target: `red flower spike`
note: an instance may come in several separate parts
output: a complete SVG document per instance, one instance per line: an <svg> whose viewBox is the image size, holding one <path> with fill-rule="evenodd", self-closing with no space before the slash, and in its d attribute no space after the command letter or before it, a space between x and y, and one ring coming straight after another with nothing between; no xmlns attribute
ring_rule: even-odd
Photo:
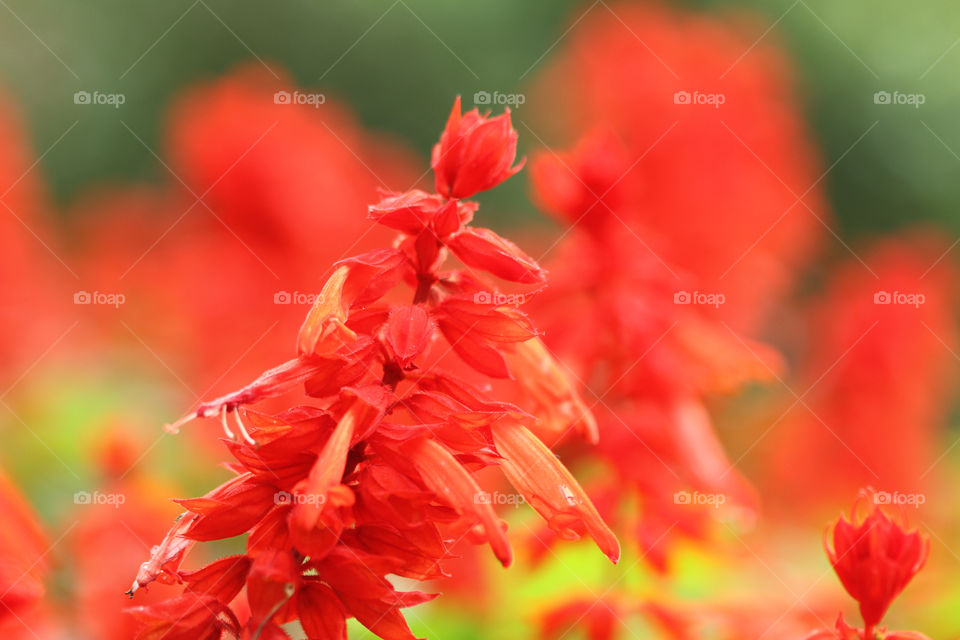
<svg viewBox="0 0 960 640"><path fill-rule="evenodd" d="M848 520L842 516L833 526L832 547L825 538L825 548L831 563L845 589L859 604L861 614L868 630L878 624L896 596L900 594L913 577L924 565L929 554L929 540L918 531L908 532L904 524L888 517L876 504L873 489L862 490ZM857 517L857 509L866 504L867 514L861 520ZM829 528L825 535L829 536Z"/></svg>
<svg viewBox="0 0 960 640"><path fill-rule="evenodd" d="M154 581L185 584L183 596L136 612L144 626L138 638L175 638L284 640L283 625L297 618L310 640L345 640L346 618L354 617L383 640L415 640L400 610L432 599L429 593L395 591L386 575L426 581L443 577L451 535L489 545L502 565L510 565L512 554L504 526L473 474L487 467L500 467L557 532L569 537L588 532L614 561L620 548L581 489L547 448L520 424L541 423L556 434L576 426L591 436L596 432L589 411L539 340L530 319L513 305L482 303L476 294L490 292L490 286L464 270L442 271L447 255L455 251L463 261L513 281L540 282L545 274L513 244L489 231L468 229L477 205L456 199L493 185L511 174L516 140L508 116L487 120L474 111L461 118L458 103L435 157L441 194L391 194L369 210L372 218L402 232L391 246L339 262L298 333L297 357L265 373L244 388L204 404L173 427L196 417L220 417L236 476L203 497L179 501L188 511L137 574L134 589ZM506 378L516 393L534 396L535 416L492 395L491 384L469 384L431 367L444 362L451 350L486 376ZM247 555L220 560L194 572L179 572L180 562L193 541L228 538L248 532ZM267 416L245 406L301 387L310 403ZM242 626L227 602L244 596L250 614ZM521 380L509 382L508 356ZM450 346L435 338L439 329Z"/></svg>
<svg viewBox="0 0 960 640"><path fill-rule="evenodd" d="M620 558L620 546L616 537L603 521L584 491L570 473L547 447L527 429L519 424L502 421L491 426L497 448L503 456L502 465L506 476L532 507L541 514L561 537L575 538L585 531L593 538L601 550L615 564Z"/></svg>
<svg viewBox="0 0 960 640"><path fill-rule="evenodd" d="M483 228L466 228L445 241L447 245L455 255L467 265L486 271L505 280L528 284L545 282L546 274L535 261L524 253L513 243L501 237L491 230Z"/></svg>
<svg viewBox="0 0 960 640"><path fill-rule="evenodd" d="M522 168L524 161L511 168L516 156L517 133L511 126L509 109L500 116L491 119L480 115L477 108L461 116L461 100L458 96L451 111L447 124L439 143L433 148L431 164L435 174L436 189L442 195L449 198L467 198L478 192L490 189L516 173Z"/></svg>

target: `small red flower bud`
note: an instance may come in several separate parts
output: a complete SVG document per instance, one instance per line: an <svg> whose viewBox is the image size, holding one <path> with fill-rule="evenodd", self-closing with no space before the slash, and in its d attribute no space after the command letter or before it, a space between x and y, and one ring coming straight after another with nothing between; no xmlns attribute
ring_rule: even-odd
<svg viewBox="0 0 960 640"><path fill-rule="evenodd" d="M893 600L924 565L929 553L929 539L917 531L908 532L905 525L889 517L879 509L875 502L873 489L862 490L851 512L850 521L842 516L833 527L833 547L825 541L826 550L831 563L847 592L859 603L862 616L868 629L879 623ZM866 517L859 521L856 512L861 503L866 503L868 511Z"/></svg>
<svg viewBox="0 0 960 640"><path fill-rule="evenodd" d="M519 171L525 162L511 167L515 159L518 134L511 125L509 109L500 116L489 118L480 115L476 108L461 116L461 100L457 97L440 141L433 149L431 165L435 174L435 184L438 192L447 198L465 198L494 187Z"/></svg>

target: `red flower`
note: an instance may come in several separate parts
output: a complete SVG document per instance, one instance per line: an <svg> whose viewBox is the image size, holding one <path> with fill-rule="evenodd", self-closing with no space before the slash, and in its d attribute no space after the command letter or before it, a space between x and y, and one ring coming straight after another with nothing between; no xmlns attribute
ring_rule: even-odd
<svg viewBox="0 0 960 640"><path fill-rule="evenodd" d="M929 540L917 531L908 532L904 524L887 516L875 503L876 497L872 489L862 491L851 512L850 520L842 516L833 527L832 548L829 541L825 540L826 552L834 569L847 592L859 603L860 611L866 626L863 637L872 639L871 631L880 621L893 600L924 565L929 553ZM866 505L867 515L858 519L857 510L862 504Z"/></svg>
<svg viewBox="0 0 960 640"><path fill-rule="evenodd" d="M436 190L442 195L451 198L464 198L492 188L518 172L523 167L523 161L512 167L516 154L517 133L512 127L508 108L503 115L493 118L482 117L476 108L461 116L461 103L458 95L439 143L433 149L431 165L435 173Z"/></svg>
<svg viewBox="0 0 960 640"><path fill-rule="evenodd" d="M594 424L588 410L539 342L533 325L519 309L478 295L493 289L472 272L440 270L449 249L465 263L507 279L538 283L544 272L514 245L490 231L467 228L477 205L414 190L388 196L368 211L376 222L402 231L392 249L381 249L339 262L300 328L296 357L270 370L240 390L204 404L172 427L196 417L220 417L227 435L235 476L203 497L178 501L188 510L137 574L132 592L153 582L187 583L191 599L136 610L147 625L141 639L166 634L216 639L225 631L247 637L283 637L279 627L298 618L311 638L344 639L344 620L351 615L382 639L409 640L413 637L399 609L431 600L432 594L396 591L385 577L389 573L421 581L444 576L441 565L461 538L487 543L504 567L513 559L505 528L473 472L497 465L531 506L565 539L589 534L612 561L619 558L619 544L578 483L546 446L527 428L538 419L439 368L452 353L481 375L502 378L520 390L535 390L542 406L554 398L569 406L544 412L545 422L558 431ZM192 543L236 536L248 532L246 555L213 563L199 572L185 573L178 566ZM311 403L271 415L252 412L246 406L301 387ZM457 168L457 183L490 184L490 168L470 160ZM499 140L481 132L483 154L513 156L515 134ZM245 584L251 619L240 623L230 607L240 584ZM397 302L397 291L406 285L413 297ZM172 613L181 607L191 614L179 622Z"/></svg>

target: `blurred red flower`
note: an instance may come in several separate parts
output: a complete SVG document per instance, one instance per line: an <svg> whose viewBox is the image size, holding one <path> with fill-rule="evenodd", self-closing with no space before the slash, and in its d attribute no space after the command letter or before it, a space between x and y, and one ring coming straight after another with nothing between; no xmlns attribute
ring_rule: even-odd
<svg viewBox="0 0 960 640"><path fill-rule="evenodd" d="M538 122L553 122L557 138L568 142L600 126L598 135L582 143L576 160L546 154L544 162L567 164L571 172L554 172L549 188L540 188L540 198L546 209L561 213L567 223L586 224L607 205L617 211L619 229L634 228L647 246L636 251L655 252L676 271L690 273L703 291L724 292L728 301L718 314L740 331L754 327L787 291L824 233L820 220L828 216L819 187L819 162L795 103L792 67L778 48L757 38L768 26L747 15L718 16L672 10L660 3L618 3L585 12L564 40L564 45L538 81ZM627 210L617 205L626 199L632 204Z"/></svg>
<svg viewBox="0 0 960 640"><path fill-rule="evenodd" d="M759 448L764 459L763 485L770 506L787 505L792 514L802 507L833 507L864 485L873 484L892 494L925 494L936 474L937 443L951 403L951 390L955 376L957 275L954 265L937 259L948 251L949 243L932 233L913 233L880 241L828 272L823 292L805 304L809 309L806 323L792 328L793 347L802 355L795 380L789 383L802 400L791 394L783 400L788 406L771 414L769 441ZM798 473L797 469L826 469L831 473Z"/></svg>

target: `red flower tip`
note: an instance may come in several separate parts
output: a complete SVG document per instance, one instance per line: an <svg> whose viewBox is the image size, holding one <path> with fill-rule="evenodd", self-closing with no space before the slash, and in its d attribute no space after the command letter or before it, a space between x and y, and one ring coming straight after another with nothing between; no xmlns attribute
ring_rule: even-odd
<svg viewBox="0 0 960 640"><path fill-rule="evenodd" d="M516 157L517 131L512 127L509 108L502 115L492 118L481 115L476 108L461 116L461 101L459 95L454 104L447 123L439 142L433 149L431 165L434 171L436 190L447 198L465 198L494 187L519 171L523 166L525 160L511 167Z"/></svg>
<svg viewBox="0 0 960 640"><path fill-rule="evenodd" d="M917 531L908 532L903 518L894 519L886 515L877 505L873 488L868 488L861 491L848 519L842 515L833 527L833 546L825 539L826 551L832 565L847 592L858 602L865 623L869 629L879 623L893 600L924 565L929 554L929 539ZM866 516L860 519L857 512L860 505L866 505Z"/></svg>

